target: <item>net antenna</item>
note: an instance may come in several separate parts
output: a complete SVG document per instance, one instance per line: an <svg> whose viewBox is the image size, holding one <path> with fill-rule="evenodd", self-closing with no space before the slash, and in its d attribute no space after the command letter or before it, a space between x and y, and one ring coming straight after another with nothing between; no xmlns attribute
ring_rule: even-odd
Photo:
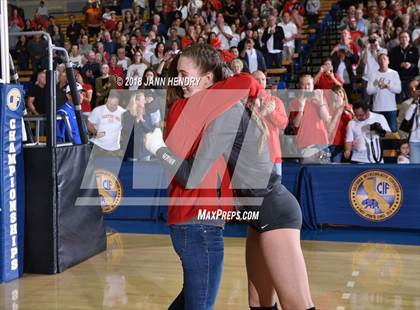
<svg viewBox="0 0 420 310"><path fill-rule="evenodd" d="M1 72L0 83L4 83L9 84L10 82L10 67L8 54L9 52L9 48L8 13L8 6L7 1L1 0L0 3L0 48Z"/></svg>

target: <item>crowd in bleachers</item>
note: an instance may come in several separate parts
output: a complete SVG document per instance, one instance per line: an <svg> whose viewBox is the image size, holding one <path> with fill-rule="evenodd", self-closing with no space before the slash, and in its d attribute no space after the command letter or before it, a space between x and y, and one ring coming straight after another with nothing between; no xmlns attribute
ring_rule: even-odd
<svg viewBox="0 0 420 310"><path fill-rule="evenodd" d="M102 137L96 109L104 110L112 90L144 88L144 80L165 75L173 58L182 50L194 43L208 43L219 49L222 57L230 66L233 74L243 71L252 73L258 70L266 73L271 69L293 62L295 52L299 53L305 23L317 28L320 0L249 1L225 0L192 1L88 0L82 21L78 15L71 15L67 25L58 24L55 17L48 14L47 3L41 2L33 18L24 20L16 9L11 13L10 28L14 31L43 30L49 32L55 45L66 48L74 65L77 80L83 89L82 108L88 118L90 131L99 142ZM287 133L296 137L300 153L306 158L327 156L330 161L381 162L380 138L389 137L398 132L401 123L411 122L408 132L399 131L400 136L409 140L410 154L403 155L411 162L420 163L419 94L419 84L415 79L418 75L420 42L419 1L383 1L342 2L346 13L340 24L341 38L315 76L302 76L299 84L301 89L312 92L316 89L330 90L322 95L298 95L292 103ZM11 49L19 70L31 69L34 73L34 87L28 92L27 105L32 114L46 113L42 90L46 88L42 71L46 66L46 42L40 35L31 37L23 36L11 42ZM132 97L132 107L128 107L130 99L119 102L120 108L108 107L103 114L118 124L119 131L123 130L123 113L129 113L135 119L145 125L144 130L161 122L162 115L159 104L153 103L153 96L144 92ZM57 52L54 59L57 70L57 106L67 103L67 80L62 55ZM94 109L95 119L88 115ZM116 151L114 144L108 151ZM121 10L122 1L126 8ZM142 85L133 81L143 81Z"/></svg>

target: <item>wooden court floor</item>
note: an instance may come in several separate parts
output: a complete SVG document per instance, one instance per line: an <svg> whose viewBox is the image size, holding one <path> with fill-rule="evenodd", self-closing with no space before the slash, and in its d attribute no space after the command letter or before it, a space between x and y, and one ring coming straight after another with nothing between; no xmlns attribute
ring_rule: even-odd
<svg viewBox="0 0 420 310"><path fill-rule="evenodd" d="M113 234L108 237L108 250L58 275L26 275L22 278L7 284L0 285L0 309L24 310L73 309L166 309L181 287L181 269L168 235ZM344 243L317 241L302 241L303 247L308 269L313 297L318 309L347 310L420 309L420 247L369 243ZM216 309L247 309L247 285L244 261L244 238L225 238L225 267Z"/></svg>

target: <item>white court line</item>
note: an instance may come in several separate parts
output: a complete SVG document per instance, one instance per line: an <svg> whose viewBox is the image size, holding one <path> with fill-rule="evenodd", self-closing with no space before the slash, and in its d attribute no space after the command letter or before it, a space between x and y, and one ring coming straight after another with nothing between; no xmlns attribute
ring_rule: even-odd
<svg viewBox="0 0 420 310"><path fill-rule="evenodd" d="M343 293L341 298L344 299L348 299L346 300L350 299L351 293Z"/></svg>
<svg viewBox="0 0 420 310"><path fill-rule="evenodd" d="M361 272L357 271L353 271L352 274L353 277L355 277L359 276L359 273Z"/></svg>
<svg viewBox="0 0 420 310"><path fill-rule="evenodd" d="M346 286L351 288L354 287L355 283L355 281L348 281Z"/></svg>

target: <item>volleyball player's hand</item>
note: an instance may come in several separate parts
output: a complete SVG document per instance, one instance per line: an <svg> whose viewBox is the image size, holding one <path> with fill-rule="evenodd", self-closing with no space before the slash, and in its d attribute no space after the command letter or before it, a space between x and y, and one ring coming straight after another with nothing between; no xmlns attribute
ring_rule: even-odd
<svg viewBox="0 0 420 310"><path fill-rule="evenodd" d="M166 147L166 144L164 143L163 136L162 132L160 128L155 128L154 132L148 133L146 134L144 138L144 143L145 147L148 151L154 155L156 155L157 150L163 147Z"/></svg>

